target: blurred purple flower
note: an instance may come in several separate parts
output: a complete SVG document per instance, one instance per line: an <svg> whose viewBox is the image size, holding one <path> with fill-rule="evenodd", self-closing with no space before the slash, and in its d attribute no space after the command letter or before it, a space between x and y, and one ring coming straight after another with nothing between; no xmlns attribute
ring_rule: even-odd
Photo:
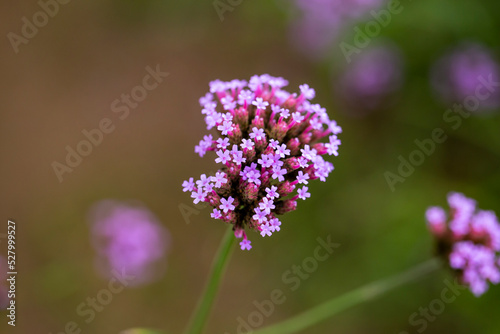
<svg viewBox="0 0 500 334"><path fill-rule="evenodd" d="M345 26L349 25L356 21L361 19L371 11L379 7L385 1L379 0L295 0L295 3L300 12L300 18L293 22L291 28L291 34L292 42L305 54L311 56L320 56L324 53L337 37Z"/></svg>
<svg viewBox="0 0 500 334"><path fill-rule="evenodd" d="M441 207L431 207L427 209L426 218L429 229L438 241L438 249L441 255L445 257L451 268L457 272L461 282L469 287L474 295L479 296L488 290L488 281L497 285L500 281L500 225L494 212L490 211L476 210L476 202L460 193L452 193L448 194L448 202L450 207L449 220Z"/></svg>
<svg viewBox="0 0 500 334"><path fill-rule="evenodd" d="M487 87L481 89L480 95L484 95L488 94L488 97L482 98L477 94L477 88L483 85L483 82L487 81L500 82L500 68L498 63L487 48L477 44L463 44L449 52L439 59L433 67L431 74L431 82L433 87L441 100L446 103L463 103L465 98L470 97L477 97L480 102L479 109L483 110L494 109L500 107L500 89L496 86L488 87L494 91L489 91Z"/></svg>
<svg viewBox="0 0 500 334"><path fill-rule="evenodd" d="M149 283L158 278L164 271L166 262L165 257L171 243L168 231L162 226L151 212L142 206L111 200L104 200L95 204L90 210L91 236L93 245L98 255L97 262L98 271L105 277L112 277L114 270L121 272L123 269L127 275L136 276L131 285L139 285Z"/></svg>
<svg viewBox="0 0 500 334"><path fill-rule="evenodd" d="M401 86L403 78L402 71L403 63L401 54L398 48L391 44L383 44L364 50L353 59L353 60L345 69L336 82L337 93L340 101L344 104L349 113L354 114L362 115L381 107L382 104Z"/></svg>

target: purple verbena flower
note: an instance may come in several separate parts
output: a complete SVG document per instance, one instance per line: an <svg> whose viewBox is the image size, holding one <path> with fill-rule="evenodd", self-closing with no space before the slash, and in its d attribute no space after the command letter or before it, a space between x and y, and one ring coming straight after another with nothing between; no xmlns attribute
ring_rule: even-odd
<svg viewBox="0 0 500 334"><path fill-rule="evenodd" d="M265 138L265 134L263 129L259 129L255 127L251 130L253 131L249 134L250 138L257 140L264 140Z"/></svg>
<svg viewBox="0 0 500 334"><path fill-rule="evenodd" d="M222 103L224 110L231 110L235 108L236 107L236 103L231 96L226 96L221 99L221 103Z"/></svg>
<svg viewBox="0 0 500 334"><path fill-rule="evenodd" d="M200 98L199 101L200 106L202 107L209 103L213 100L213 94L212 94L208 92L206 95Z"/></svg>
<svg viewBox="0 0 500 334"><path fill-rule="evenodd" d="M437 240L439 255L445 257L452 269L456 271L461 282L469 287L472 293L478 297L488 290L488 282L497 285L500 281L500 224L494 212L490 211L477 210L475 201L459 193L452 192L447 196L450 209L448 218L444 209L437 207L429 207L426 212L426 217L428 228Z"/></svg>
<svg viewBox="0 0 500 334"><path fill-rule="evenodd" d="M233 124L232 123L231 121L225 120L220 126L219 124L217 128L220 132L221 131L222 136L223 135L228 135L228 134L232 129Z"/></svg>
<svg viewBox="0 0 500 334"><path fill-rule="evenodd" d="M210 182L211 181L211 177L208 177L204 174L203 173L200 177L200 178L201 179L196 181L196 186L197 184L198 188L203 188L207 186Z"/></svg>
<svg viewBox="0 0 500 334"><path fill-rule="evenodd" d="M252 140L251 139L247 139L243 138L242 141L243 142L239 145L244 149L248 149L249 150L253 148L254 144Z"/></svg>
<svg viewBox="0 0 500 334"><path fill-rule="evenodd" d="M233 153L233 161L236 165L241 166L246 160L247 159L243 157L243 152L241 151L237 151L239 152Z"/></svg>
<svg viewBox="0 0 500 334"><path fill-rule="evenodd" d="M303 149L301 149L302 156L308 160L313 160L317 153L317 151L313 148L312 150L309 145L305 145Z"/></svg>
<svg viewBox="0 0 500 334"><path fill-rule="evenodd" d="M266 107L270 104L266 101L262 101L264 100L260 97L259 97L254 101L253 100L252 105L256 106L258 110L262 110L266 109Z"/></svg>
<svg viewBox="0 0 500 334"><path fill-rule="evenodd" d="M270 139L269 142L269 147L273 148L271 149L276 149L278 147L279 143L280 142L274 139Z"/></svg>
<svg viewBox="0 0 500 334"><path fill-rule="evenodd" d="M192 192L191 196L194 200L193 199L194 204L205 201L207 193L205 192L203 188L200 188L195 191Z"/></svg>
<svg viewBox="0 0 500 334"><path fill-rule="evenodd" d="M221 149L216 152L217 156L218 156L215 160L216 163L220 163L225 164L231 160L230 152L229 150L225 150L225 151Z"/></svg>
<svg viewBox="0 0 500 334"><path fill-rule="evenodd" d="M182 185L184 188L183 187L183 192L192 192L194 189L194 184L192 176L189 180L184 181Z"/></svg>
<svg viewBox="0 0 500 334"><path fill-rule="evenodd" d="M329 155L333 155L338 156L338 149L341 142L337 137L336 135L331 135L329 138L329 143L326 143L325 146L327 148L327 152Z"/></svg>
<svg viewBox="0 0 500 334"><path fill-rule="evenodd" d="M272 178L274 179L278 179L279 182L283 182L285 179L284 175L288 172L287 171L284 167L283 169L279 166L278 165L274 165L272 171Z"/></svg>
<svg viewBox="0 0 500 334"><path fill-rule="evenodd" d="M254 96L253 92L252 92L248 90L243 90L239 93L238 98L238 102L240 105L245 107L253 101Z"/></svg>
<svg viewBox="0 0 500 334"><path fill-rule="evenodd" d="M257 161L263 168L267 168L272 166L274 161L273 159L274 155L270 154L262 154L261 158Z"/></svg>
<svg viewBox="0 0 500 334"><path fill-rule="evenodd" d="M199 142L199 145L195 146L195 153L198 153L202 158L206 153L206 151L210 149L212 145L212 135L207 135L209 136L204 136L204 139Z"/></svg>
<svg viewBox="0 0 500 334"><path fill-rule="evenodd" d="M260 224L263 224L268 221L267 220L266 213L260 209L256 207L254 210L255 214L252 217L252 219L256 221Z"/></svg>
<svg viewBox="0 0 500 334"><path fill-rule="evenodd" d="M224 149L226 149L229 144L229 138L225 137L227 138L221 138L217 139L217 148Z"/></svg>
<svg viewBox="0 0 500 334"><path fill-rule="evenodd" d="M271 228L269 224L267 223L262 225L261 226L261 231L260 233L262 237L269 236L273 235L272 234Z"/></svg>
<svg viewBox="0 0 500 334"><path fill-rule="evenodd" d="M294 122L299 123L303 121L305 117L306 116L304 116L299 112L296 112L292 113L292 118Z"/></svg>
<svg viewBox="0 0 500 334"><path fill-rule="evenodd" d="M290 149L287 149L287 147L284 143L276 148L276 154L277 154L282 158L286 158L284 157L290 155Z"/></svg>
<svg viewBox="0 0 500 334"><path fill-rule="evenodd" d="M300 84L299 88L301 92L305 99L310 100L314 98L315 96L315 91L314 89L309 87L309 85L305 84L301 85Z"/></svg>
<svg viewBox="0 0 500 334"><path fill-rule="evenodd" d="M273 185L273 186L270 187L265 189L266 193L267 193L266 197L268 197L272 199L281 197L278 195L277 191L277 187Z"/></svg>
<svg viewBox="0 0 500 334"><path fill-rule="evenodd" d="M270 214L271 212L271 210L275 209L275 206L273 200L266 197L265 197L261 200L263 201L259 203L259 208L265 212L266 214Z"/></svg>
<svg viewBox="0 0 500 334"><path fill-rule="evenodd" d="M298 194L298 198L305 200L311 196L310 193L306 192L308 191L308 187L306 186L303 187L297 190Z"/></svg>
<svg viewBox="0 0 500 334"><path fill-rule="evenodd" d="M235 209L235 205L231 204L234 202L234 197L233 199L230 195L228 199L223 198L222 197L220 201L221 203L219 208L225 213L229 212L227 211L232 211Z"/></svg>
<svg viewBox="0 0 500 334"><path fill-rule="evenodd" d="M280 114L283 119L287 119L290 115L290 111L287 109L282 108L280 111Z"/></svg>
<svg viewBox="0 0 500 334"><path fill-rule="evenodd" d="M226 174L223 172L217 172L215 176L210 179L215 183L214 186L215 188L219 188L224 184L228 182L227 179Z"/></svg>
<svg viewBox="0 0 500 334"><path fill-rule="evenodd" d="M240 242L241 251L242 250L250 250L252 248L251 243L251 241L247 239L245 239Z"/></svg>
<svg viewBox="0 0 500 334"><path fill-rule="evenodd" d="M246 230L253 230L266 236L280 230L281 222L276 216L297 209L297 198L306 199L311 196L307 187L300 188L294 195L296 183L306 184L315 179L326 180L334 165L321 157L326 154L337 155L340 141L337 137L342 131L335 121L329 119L326 109L309 101L315 97L315 90L306 84L300 86L300 93L291 93L283 89L287 84L287 80L266 75L252 76L248 82L237 80L226 82L215 80L210 83L210 92L200 100L208 129L217 129L218 138L214 139L211 135L205 136L196 149L201 156L212 150L216 156L215 161L224 165L212 176L202 175L196 183L191 179L182 183L183 190L190 192L194 203L206 202L214 209L209 216L233 225L235 236L244 240L240 242L241 248L247 250L251 248L250 242L247 237ZM330 140L326 143L321 143L322 139Z"/></svg>
<svg viewBox="0 0 500 334"><path fill-rule="evenodd" d="M303 171L299 171L296 179L298 183L307 184L308 184L309 175L306 172L304 175Z"/></svg>

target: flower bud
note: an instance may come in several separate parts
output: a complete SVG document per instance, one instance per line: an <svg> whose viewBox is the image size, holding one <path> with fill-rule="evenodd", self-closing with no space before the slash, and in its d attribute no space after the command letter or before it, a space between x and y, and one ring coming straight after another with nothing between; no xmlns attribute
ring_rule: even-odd
<svg viewBox="0 0 500 334"><path fill-rule="evenodd" d="M281 215L288 212L296 210L297 206L297 202L295 200L289 199L288 200L280 201L276 203L276 206L275 213Z"/></svg>
<svg viewBox="0 0 500 334"><path fill-rule="evenodd" d="M295 186L289 181L285 181L278 185L278 193L279 193L281 197L285 197L291 193L295 188Z"/></svg>
<svg viewBox="0 0 500 334"><path fill-rule="evenodd" d="M289 140L287 144L287 148L290 149L290 154L293 156L297 155L300 151L300 141L298 138L294 137Z"/></svg>
<svg viewBox="0 0 500 334"><path fill-rule="evenodd" d="M317 153L320 155L322 155L326 153L327 151L327 149L324 143L317 143L313 145L312 144L312 148L316 149Z"/></svg>
<svg viewBox="0 0 500 334"><path fill-rule="evenodd" d="M256 184L252 183L244 182L243 188L242 195L243 200L248 203L254 202L257 198L259 190L259 188Z"/></svg>
<svg viewBox="0 0 500 334"><path fill-rule="evenodd" d="M299 168L300 166L300 165L297 158L295 157L290 157L292 158L285 159L284 162L284 167L290 172Z"/></svg>
<svg viewBox="0 0 500 334"><path fill-rule="evenodd" d="M288 131L288 126L286 122L282 120L281 121L274 125L271 129L270 136L271 138L275 138L279 141L282 141L283 139L286 135Z"/></svg>

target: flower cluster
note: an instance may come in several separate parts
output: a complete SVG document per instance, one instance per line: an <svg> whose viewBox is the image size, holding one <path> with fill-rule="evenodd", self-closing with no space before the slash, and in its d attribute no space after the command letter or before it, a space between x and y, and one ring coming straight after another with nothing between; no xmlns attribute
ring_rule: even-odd
<svg viewBox="0 0 500 334"><path fill-rule="evenodd" d="M201 98L200 103L208 130L216 129L219 136L206 135L194 149L202 157L209 151L215 151L215 162L224 166L212 176L202 175L196 182L191 178L183 183L183 191L191 193L194 203L207 202L214 208L211 217L232 224L235 236L244 240L240 243L242 249L251 249L251 244L245 232L245 228L256 230L264 237L280 230L281 222L276 216L296 209L298 199L305 200L311 196L308 190L308 185L311 180L318 179L325 181L330 172L334 169L333 164L323 159L322 154L337 155L340 142L337 136L342 130L335 121L329 119L325 109L309 101L315 97L315 91L306 84L300 86L300 94L292 94L283 89L288 83L285 79L264 74L260 76L254 76L248 81L233 80L226 83L218 80L210 82L210 92ZM320 144L319 139L328 138L328 142Z"/></svg>
<svg viewBox="0 0 500 334"><path fill-rule="evenodd" d="M474 295L481 296L488 288L488 281L494 284L500 283L500 225L494 212L490 211L476 210L476 202L460 193L451 193L447 196L450 209L450 216L448 220L445 210L440 207L430 207L426 212L426 219L430 230L438 241L438 250L441 255L445 256L451 268L456 270L462 283L468 285Z"/></svg>
<svg viewBox="0 0 500 334"><path fill-rule="evenodd" d="M93 245L99 256L96 262L99 272L104 276L113 277L113 270L120 272L124 271L127 275L135 277L130 285L140 285L148 283L159 277L165 263L165 256L170 244L170 237L168 231L161 225L150 211L142 206L110 200L104 200L95 204L90 211L91 234Z"/></svg>

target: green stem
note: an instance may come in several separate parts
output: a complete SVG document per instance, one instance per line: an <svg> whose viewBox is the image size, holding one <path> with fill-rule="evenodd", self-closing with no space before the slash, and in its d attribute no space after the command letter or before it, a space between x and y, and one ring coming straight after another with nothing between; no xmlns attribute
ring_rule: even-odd
<svg viewBox="0 0 500 334"><path fill-rule="evenodd" d="M370 283L323 303L284 321L260 330L253 331L253 334L290 334L299 332L328 318L348 308L376 298L381 295L404 284L415 280L439 268L441 263L436 259L432 259L409 270L391 277Z"/></svg>
<svg viewBox="0 0 500 334"><path fill-rule="evenodd" d="M232 229L228 228L228 229L222 240L217 254L213 262L209 280L205 288L205 290L199 301L195 312L194 312L189 325L185 333L188 334L201 334L204 327L220 284L221 279L223 275L228 262L235 239Z"/></svg>

